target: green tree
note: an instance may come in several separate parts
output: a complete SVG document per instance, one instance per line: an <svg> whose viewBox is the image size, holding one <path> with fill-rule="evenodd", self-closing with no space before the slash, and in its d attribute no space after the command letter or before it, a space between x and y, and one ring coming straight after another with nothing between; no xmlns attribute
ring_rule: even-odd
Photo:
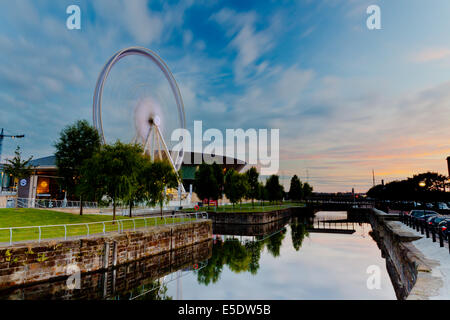
<svg viewBox="0 0 450 320"><path fill-rule="evenodd" d="M264 205L264 201L268 200L268 196L267 189L266 189L264 184L263 183L259 183L258 188L258 197L260 201L261 199L262 205Z"/></svg>
<svg viewBox="0 0 450 320"><path fill-rule="evenodd" d="M303 190L303 197L306 198L312 195L313 189L313 187L307 182L306 181L303 185L302 192Z"/></svg>
<svg viewBox="0 0 450 320"><path fill-rule="evenodd" d="M226 197L230 200L233 205L233 209L235 204L241 201L245 196L247 194L248 186L247 180L245 176L239 173L233 169L227 171L225 178L225 185L224 189Z"/></svg>
<svg viewBox="0 0 450 320"><path fill-rule="evenodd" d="M59 139L55 144L56 151L55 154L58 171L59 176L63 178L63 184L68 193L77 195L80 200L80 216L83 212L82 202L83 198L81 192L86 191L86 188L76 188L81 179L80 172L84 161L91 158L95 152L99 150L101 145L100 138L96 129L90 125L86 120L78 120L75 124L67 126L61 131Z"/></svg>
<svg viewBox="0 0 450 320"><path fill-rule="evenodd" d="M213 194L213 199L218 201L218 200L222 198L222 195L224 191L224 172L222 167L215 162L214 162L211 167L212 172L216 180L217 186L218 188L214 190L218 192L214 196Z"/></svg>
<svg viewBox="0 0 450 320"><path fill-rule="evenodd" d="M205 163L202 163L199 168L195 173L194 185L194 189L198 196L202 200L207 199L208 203L208 209L209 205L210 199L217 199L221 193L220 191L219 184L217 181L215 173L213 170L212 166Z"/></svg>
<svg viewBox="0 0 450 320"><path fill-rule="evenodd" d="M276 202L282 200L283 196L283 187L280 185L279 180L279 176L277 175L272 175L267 179L265 187L266 187L268 198L268 200L272 202Z"/></svg>
<svg viewBox="0 0 450 320"><path fill-rule="evenodd" d="M303 191L302 184L297 175L294 175L291 179L289 193L288 192L289 198L290 200L297 201L303 199Z"/></svg>
<svg viewBox="0 0 450 320"><path fill-rule="evenodd" d="M11 159L6 160L7 163L4 165L5 173L11 175L14 179L14 186L16 186L17 181L23 178L29 177L31 175L32 171L30 163L32 156L26 160L22 160L21 150L18 145L15 151L15 156Z"/></svg>
<svg viewBox="0 0 450 320"><path fill-rule="evenodd" d="M251 199L252 201L252 206L254 209L254 199L258 198L259 194L259 184L258 177L259 179L259 174L256 168L255 167L251 167L248 171L245 172L245 176L247 180L248 186L247 198Z"/></svg>
<svg viewBox="0 0 450 320"><path fill-rule="evenodd" d="M115 220L117 203L119 200L128 201L131 199L137 188L138 184L138 174L140 173L141 157L143 151L141 147L137 145L128 144L124 144L118 141L113 145L105 145L89 159L85 160L82 173L83 179L82 179L84 190L90 190L90 193L106 195L112 199L113 205L113 220ZM91 186L85 185L91 183Z"/></svg>
<svg viewBox="0 0 450 320"><path fill-rule="evenodd" d="M178 181L176 173L171 165L168 161L162 161L158 160L151 163L142 174L143 174L146 179L146 187L148 191L148 197L150 204L155 205L159 205L160 209L161 219L163 214L162 209L164 204L167 200L167 197L165 193L165 188L174 188L178 186Z"/></svg>

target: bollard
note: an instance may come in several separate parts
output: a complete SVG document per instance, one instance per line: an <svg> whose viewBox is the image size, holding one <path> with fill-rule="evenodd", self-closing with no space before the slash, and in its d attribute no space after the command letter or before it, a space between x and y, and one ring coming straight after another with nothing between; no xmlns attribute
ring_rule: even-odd
<svg viewBox="0 0 450 320"><path fill-rule="evenodd" d="M439 229L439 241L440 247L444 247L443 234L441 229Z"/></svg>
<svg viewBox="0 0 450 320"><path fill-rule="evenodd" d="M436 242L436 238L435 229L433 226L431 231L432 235L432 241L435 242Z"/></svg>
<svg viewBox="0 0 450 320"><path fill-rule="evenodd" d="M419 221L421 234L423 235L424 233L424 225L425 221Z"/></svg>
<svg viewBox="0 0 450 320"><path fill-rule="evenodd" d="M428 223L425 223L426 238L429 238L429 230Z"/></svg>

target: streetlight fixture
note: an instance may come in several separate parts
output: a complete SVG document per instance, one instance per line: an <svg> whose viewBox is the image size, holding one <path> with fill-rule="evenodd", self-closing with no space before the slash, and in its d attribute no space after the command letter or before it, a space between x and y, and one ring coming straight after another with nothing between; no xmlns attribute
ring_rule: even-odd
<svg viewBox="0 0 450 320"><path fill-rule="evenodd" d="M426 186L426 182L424 181L420 181L418 185L420 186L418 187L424 188ZM425 211L424 204L422 204L423 208L423 211L425 215Z"/></svg>

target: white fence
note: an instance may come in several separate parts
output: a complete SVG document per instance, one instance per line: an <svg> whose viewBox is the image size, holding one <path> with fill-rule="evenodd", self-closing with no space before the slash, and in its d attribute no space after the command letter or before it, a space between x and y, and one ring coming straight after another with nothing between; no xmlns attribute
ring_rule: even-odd
<svg viewBox="0 0 450 320"><path fill-rule="evenodd" d="M79 208L81 202L79 201L58 200L46 199L17 198L11 198L13 199L8 199L7 204L7 208L41 208L45 209L45 208L49 209L56 208ZM98 202L83 202L83 208L98 208Z"/></svg>
<svg viewBox="0 0 450 320"><path fill-rule="evenodd" d="M54 225L32 226L0 228L0 243L7 243L12 244L16 242L33 242L52 239L67 239L77 237L88 237L94 235L105 235L111 232L117 232L122 233L126 231L136 231L137 229L148 228L154 226L172 224L180 224L187 223L194 220L208 219L208 214L205 212L198 212L194 213L180 213L172 215L133 218L134 219L121 219L87 223Z"/></svg>

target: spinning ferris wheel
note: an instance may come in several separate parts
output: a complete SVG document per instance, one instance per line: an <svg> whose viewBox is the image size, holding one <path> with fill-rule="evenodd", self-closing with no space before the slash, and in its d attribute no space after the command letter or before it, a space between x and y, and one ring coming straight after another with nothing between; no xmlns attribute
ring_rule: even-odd
<svg viewBox="0 0 450 320"><path fill-rule="evenodd" d="M93 121L103 143L109 143L117 140L139 144L143 147L144 153L148 154L152 160L168 160L177 173L181 167L185 150L174 150L174 144L170 138L173 131L180 128L185 128L185 115L183 101L176 81L165 62L155 53L148 49L140 47L131 47L119 51L110 58L101 71L96 84L93 101ZM180 185L185 191L179 178Z"/></svg>

